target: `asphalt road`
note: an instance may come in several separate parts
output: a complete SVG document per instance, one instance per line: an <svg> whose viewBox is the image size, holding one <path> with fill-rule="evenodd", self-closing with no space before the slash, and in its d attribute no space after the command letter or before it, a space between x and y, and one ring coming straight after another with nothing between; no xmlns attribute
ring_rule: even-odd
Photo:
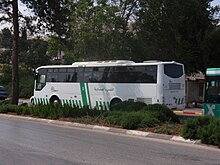
<svg viewBox="0 0 220 165"><path fill-rule="evenodd" d="M149 138L132 137L127 135L116 134L76 128L68 128L64 126L56 126L49 124L30 121L25 121L18 119L0 117L0 164L5 165L62 165L68 164L75 165L87 164L102 165L122 165L120 164L129 165L156 165L160 164L169 165L175 164L180 165L184 165L188 164L195 165L215 165L220 164L220 149L198 145L181 143Z"/></svg>

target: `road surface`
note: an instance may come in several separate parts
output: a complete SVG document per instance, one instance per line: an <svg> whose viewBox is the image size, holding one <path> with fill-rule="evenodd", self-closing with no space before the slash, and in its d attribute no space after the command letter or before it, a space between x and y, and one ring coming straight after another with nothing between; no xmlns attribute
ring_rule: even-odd
<svg viewBox="0 0 220 165"><path fill-rule="evenodd" d="M181 143L174 142L156 139L133 137L126 135L116 134L76 128L70 128L63 126L56 126L49 124L30 121L26 121L19 119L0 117L0 164L9 165L66 165L112 165L157 165L159 164L170 165L174 164L183 165L189 164L194 165L200 165L204 164L209 165L215 165L220 164L220 149L198 145Z"/></svg>

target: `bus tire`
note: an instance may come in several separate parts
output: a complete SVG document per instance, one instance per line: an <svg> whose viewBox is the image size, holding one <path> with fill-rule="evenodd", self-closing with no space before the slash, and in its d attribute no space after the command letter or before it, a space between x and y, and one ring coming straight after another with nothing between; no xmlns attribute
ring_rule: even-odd
<svg viewBox="0 0 220 165"><path fill-rule="evenodd" d="M34 97L33 95L30 99L28 104L31 106L32 106L36 103L34 101Z"/></svg>
<svg viewBox="0 0 220 165"><path fill-rule="evenodd" d="M30 101L30 105L34 105L34 99L31 99Z"/></svg>
<svg viewBox="0 0 220 165"><path fill-rule="evenodd" d="M117 104L122 102L122 100L118 98L115 98L111 100L110 105L110 110L112 110L112 107Z"/></svg>
<svg viewBox="0 0 220 165"><path fill-rule="evenodd" d="M55 105L60 103L60 99L56 96L52 96L50 99L50 104L54 104Z"/></svg>

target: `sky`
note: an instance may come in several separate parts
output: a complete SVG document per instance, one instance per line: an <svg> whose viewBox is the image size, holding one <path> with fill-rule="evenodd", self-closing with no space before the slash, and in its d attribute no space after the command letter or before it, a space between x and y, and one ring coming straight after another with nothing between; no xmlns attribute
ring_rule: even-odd
<svg viewBox="0 0 220 165"><path fill-rule="evenodd" d="M220 5L220 0L213 0L212 4L213 6Z"/></svg>

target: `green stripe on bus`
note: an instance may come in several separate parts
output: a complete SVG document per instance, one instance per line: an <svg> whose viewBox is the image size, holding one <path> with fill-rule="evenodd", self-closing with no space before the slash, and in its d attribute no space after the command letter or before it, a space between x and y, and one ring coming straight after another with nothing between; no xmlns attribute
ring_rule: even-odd
<svg viewBox="0 0 220 165"><path fill-rule="evenodd" d="M107 107L106 102L103 102L104 106L104 109L102 110L107 110Z"/></svg>
<svg viewBox="0 0 220 165"><path fill-rule="evenodd" d="M178 99L174 98L175 100L175 104L177 104L177 100Z"/></svg>
<svg viewBox="0 0 220 165"><path fill-rule="evenodd" d="M79 108L79 104L77 100L75 100L76 106L77 107Z"/></svg>
<svg viewBox="0 0 220 165"><path fill-rule="evenodd" d="M86 83L87 93L89 104L89 108L92 109L91 100L89 89L88 83Z"/></svg>
<svg viewBox="0 0 220 165"><path fill-rule="evenodd" d="M81 100L79 100L79 108L80 108L84 107L82 105Z"/></svg>
<svg viewBox="0 0 220 165"><path fill-rule="evenodd" d="M110 110L110 104L111 103L107 102L107 108L108 106L107 110Z"/></svg>
<svg viewBox="0 0 220 165"><path fill-rule="evenodd" d="M103 106L101 100L100 103L100 110L103 110Z"/></svg>
<svg viewBox="0 0 220 165"><path fill-rule="evenodd" d="M184 98L182 98L181 104L183 104L184 100Z"/></svg>
<svg viewBox="0 0 220 165"><path fill-rule="evenodd" d="M83 106L87 106L88 105L87 102L86 94L85 89L85 84L84 83L80 83L80 87L82 98Z"/></svg>
<svg viewBox="0 0 220 165"><path fill-rule="evenodd" d="M99 110L98 100L97 102L96 100L96 110Z"/></svg>
<svg viewBox="0 0 220 165"><path fill-rule="evenodd" d="M74 102L74 100L72 100L72 103L73 107L77 107L76 106Z"/></svg>
<svg viewBox="0 0 220 165"><path fill-rule="evenodd" d="M70 107L73 107L72 104L71 100L68 100L68 103Z"/></svg>

